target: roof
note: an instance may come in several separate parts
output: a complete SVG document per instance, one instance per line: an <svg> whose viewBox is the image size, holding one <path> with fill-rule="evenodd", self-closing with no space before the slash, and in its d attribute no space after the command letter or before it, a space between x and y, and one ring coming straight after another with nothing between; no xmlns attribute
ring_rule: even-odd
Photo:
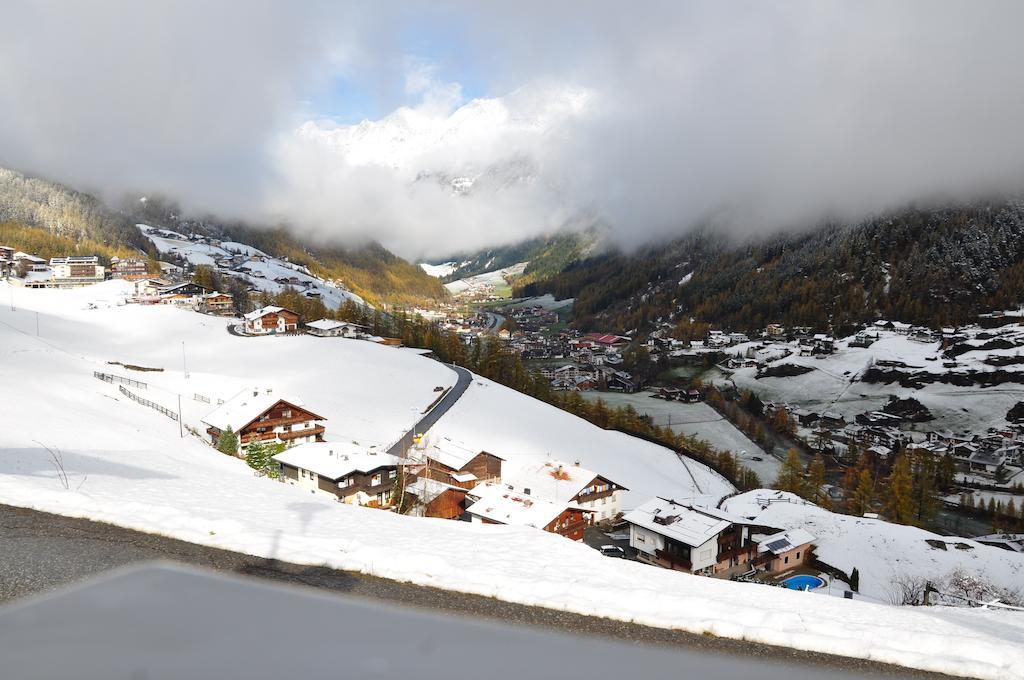
<svg viewBox="0 0 1024 680"><path fill-rule="evenodd" d="M486 452L467 446L460 442L456 442L446 437L435 441L425 449L425 456L455 470L459 470L476 456Z"/></svg>
<svg viewBox="0 0 1024 680"><path fill-rule="evenodd" d="M366 473L380 468L397 466L401 461L399 457L383 452L377 452L374 447L365 447L352 442L342 442L311 442L290 448L279 454L273 456L273 460L283 464L311 471L322 477L337 480L356 472Z"/></svg>
<svg viewBox="0 0 1024 680"><path fill-rule="evenodd" d="M202 422L223 431L229 427L236 432L240 430L253 421L280 401L305 410L304 403L301 399L294 397L282 397L269 390L248 389L227 401L205 417ZM312 414L316 420L326 420L326 418Z"/></svg>
<svg viewBox="0 0 1024 680"><path fill-rule="evenodd" d="M560 515L568 506L564 504L558 504L523 493L510 490L506 485L484 484L476 487L466 493L478 500L467 507L467 513L501 524L523 526L530 526L543 529Z"/></svg>
<svg viewBox="0 0 1024 680"><path fill-rule="evenodd" d="M503 470L502 481L518 490L529 490L531 495L564 505L570 501L599 477L598 473L578 466L554 460L537 463L533 462L511 470Z"/></svg>
<svg viewBox="0 0 1024 680"><path fill-rule="evenodd" d="M284 311L294 314L296 314L289 309L277 306L266 306L264 307L244 315L245 320L256 320L268 314L275 314Z"/></svg>
<svg viewBox="0 0 1024 680"><path fill-rule="evenodd" d="M771 552L776 555L792 550L803 545L809 544L815 540L815 537L805 530L799 528L795 529L791 529L767 536L760 541L758 548L758 553Z"/></svg>
<svg viewBox="0 0 1024 680"><path fill-rule="evenodd" d="M624 516L625 521L693 547L697 547L714 538L734 524L749 525L750 521L742 517L718 509L656 497L644 503Z"/></svg>

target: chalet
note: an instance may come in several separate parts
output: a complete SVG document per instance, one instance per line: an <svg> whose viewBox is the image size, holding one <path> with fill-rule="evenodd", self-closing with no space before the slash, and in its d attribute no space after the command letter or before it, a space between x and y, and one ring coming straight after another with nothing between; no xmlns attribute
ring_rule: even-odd
<svg viewBox="0 0 1024 680"><path fill-rule="evenodd" d="M146 278L148 274L147 264L145 260L138 258L123 258L113 257L111 260L111 278L133 280Z"/></svg>
<svg viewBox="0 0 1024 680"><path fill-rule="evenodd" d="M165 287L160 290L160 301L165 304L170 304L190 307L194 307L200 304L203 295L213 292L209 289L194 282L186 282L170 285Z"/></svg>
<svg viewBox="0 0 1024 680"><path fill-rule="evenodd" d="M298 329L299 315L291 310L276 306L267 306L244 315L244 324L245 332L254 335L260 335L294 332Z"/></svg>
<svg viewBox="0 0 1024 680"><path fill-rule="evenodd" d="M878 340L878 333L876 332L860 331L862 332L857 333L853 339L848 342L848 346L865 348L869 347Z"/></svg>
<svg viewBox="0 0 1024 680"><path fill-rule="evenodd" d="M796 408L791 411L791 415L795 418L800 426L805 427L811 427L818 421L819 417L817 413L803 408Z"/></svg>
<svg viewBox="0 0 1024 680"><path fill-rule="evenodd" d="M464 516L467 503L467 488L455 486L425 477L420 477L415 480L404 489L404 493L409 499L408 508L408 514L415 516L437 518L453 520Z"/></svg>
<svg viewBox="0 0 1024 680"><path fill-rule="evenodd" d="M309 489L312 493L329 494L348 504L384 508L391 507L401 459L395 456L359 446L352 442L311 442L290 448L272 457L280 466L280 478L282 482Z"/></svg>
<svg viewBox="0 0 1024 680"><path fill-rule="evenodd" d="M558 461L527 464L504 475L502 483L528 496L549 501L558 505L578 507L590 513L588 519L592 522L613 520L621 511L621 493L629 489L597 473L580 467L578 463L571 465Z"/></svg>
<svg viewBox="0 0 1024 680"><path fill-rule="evenodd" d="M750 521L716 508L709 508L690 502L678 502L668 499L656 497L627 513L624 518L630 528L630 545L637 550L638 560L671 569L708 575L736 573L739 566L745 572L757 565L758 545L750 538Z"/></svg>
<svg viewBox="0 0 1024 680"><path fill-rule="evenodd" d="M471 521L487 524L498 524L533 527L561 535L576 541L582 541L588 522L586 517L589 511L575 505L559 503L534 497L529 494L513 490L506 485L489 483L478 486L467 492L468 499L472 501L465 510Z"/></svg>
<svg viewBox="0 0 1024 680"><path fill-rule="evenodd" d="M626 393L632 393L637 391L641 386L640 380L623 371L616 371L612 376L608 378L606 384L608 390Z"/></svg>
<svg viewBox="0 0 1024 680"><path fill-rule="evenodd" d="M201 310L218 314L231 314L234 310L234 301L232 295L215 291L213 292L204 294L200 297L200 301L198 306Z"/></svg>
<svg viewBox="0 0 1024 680"><path fill-rule="evenodd" d="M304 324L310 334L320 337L337 337L356 338L365 334L366 327L362 325L353 323L326 319L319 319L319 320Z"/></svg>
<svg viewBox="0 0 1024 680"><path fill-rule="evenodd" d="M582 341L591 344L604 347L611 347L617 349L625 348L631 341L630 337L611 334L589 333L583 336Z"/></svg>
<svg viewBox="0 0 1024 680"><path fill-rule="evenodd" d="M176 280L181 278L184 274L184 270L181 266L168 262L160 261L159 264L161 276Z"/></svg>
<svg viewBox="0 0 1024 680"><path fill-rule="evenodd" d="M457 487L468 489L485 482L496 482L501 480L503 459L486 451L477 451L460 445L447 439L443 439L424 449L417 464L411 471L417 477L424 477Z"/></svg>
<svg viewBox="0 0 1024 680"><path fill-rule="evenodd" d="M671 401L685 399L686 395L686 391L679 388L663 387L659 389L658 396L663 399Z"/></svg>
<svg viewBox="0 0 1024 680"><path fill-rule="evenodd" d="M133 297L137 300L144 300L153 302L157 302L161 290L170 284L166 280L155 278L144 278L132 280Z"/></svg>
<svg viewBox="0 0 1024 680"><path fill-rule="evenodd" d="M685 401L689 403L695 403L701 401L701 394L699 390L692 388L686 391Z"/></svg>
<svg viewBox="0 0 1024 680"><path fill-rule="evenodd" d="M831 411L824 411L820 416L819 420L822 427L833 429L840 429L846 426L845 418L841 414Z"/></svg>
<svg viewBox="0 0 1024 680"><path fill-rule="evenodd" d="M250 442L299 444L322 440L325 429L323 423L326 419L304 408L301 400L292 398L286 399L275 396L271 390L254 389L245 391L221 405L202 420L212 443L216 445L222 433L230 429L238 435L240 456Z"/></svg>

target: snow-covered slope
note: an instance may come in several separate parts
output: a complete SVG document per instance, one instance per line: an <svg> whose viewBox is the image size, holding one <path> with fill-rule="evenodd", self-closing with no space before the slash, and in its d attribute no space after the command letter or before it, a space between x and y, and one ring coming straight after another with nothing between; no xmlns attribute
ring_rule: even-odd
<svg viewBox="0 0 1024 680"><path fill-rule="evenodd" d="M879 362L904 362L907 366L896 369L902 372L965 377L971 373L993 373L1000 368L984 362L988 360L1016 360L1024 355L1024 327L1011 326L986 333L997 334L1009 344L1020 344L1002 349L972 350L955 357L955 366L945 366L950 361L943 356L939 342L921 343L895 332L881 331L879 340L866 348L849 346L850 338L838 340L836 353L822 357L799 356L796 343L774 344L763 350L756 350L757 343L748 343L727 349L730 354L745 354L751 348L770 365L794 364L814 369L805 374L791 377L756 377L757 370L751 367L737 370L730 376L737 386L755 391L761 398L809 408L820 412L827 409L841 413L849 420L857 414L882 407L890 396L913 397L930 409L936 420L925 424L924 428L981 431L990 426L1004 426L1006 412L1018 401L1024 400L1024 383L1010 382L989 386L974 385L964 386L935 382L917 388L901 386L898 382L869 383L862 380L865 371ZM1002 370L1021 370L1021 366L1009 365ZM971 340L968 344L983 345L985 340ZM974 335L983 332L976 328L968 332Z"/></svg>
<svg viewBox="0 0 1024 680"><path fill-rule="evenodd" d="M434 386L451 384L453 376L444 366L408 352L355 341L301 337L237 338L226 333L223 320L160 306L117 306L126 289L118 281L74 291L13 290L16 311L0 308L0 368L8 391L0 437L0 502L100 520L204 544L297 562L351 569L410 582L634 622L845 655L982 678L1024 678L1024 620L1015 612L936 608L912 609L808 595L780 589L697 577L604 557L590 548L538 530L416 518L345 505L255 476L241 461L220 455L191 435L179 439L177 423L124 397L116 387L91 376L94 370L123 374L151 383L144 396L173 408L181 392L186 422L191 424L212 407L193 400L195 392L216 398L255 383L301 396L309 407L326 417L329 437L385 442L398 433L434 398ZM584 425L571 416L538 411L498 386L481 380L439 426L442 434L532 456L543 446L562 459L580 458L591 470L622 461L611 473L636 488L673 481L679 462L669 457L659 470L654 447ZM105 363L112 360L166 369L161 372L135 372ZM62 483L47 447L60 459L68 484ZM189 378L179 370L184 339ZM0 299L8 299L7 285L0 283ZM497 412L504 408L524 409L523 414Z"/></svg>
<svg viewBox="0 0 1024 680"><path fill-rule="evenodd" d="M528 262L521 262L516 264L489 272L461 279L445 284L445 288L455 297L477 294L496 294L509 288L509 280L521 275L527 266Z"/></svg>
<svg viewBox="0 0 1024 680"><path fill-rule="evenodd" d="M225 241L218 246L189 240L185 235L139 223L138 228L152 240L160 254L174 253L183 257L194 265L205 265L216 268L216 260L236 254L258 257L243 264L249 272L230 272L232 276L242 279L260 290L279 293L287 284L278 283L275 279L295 277L300 283L292 285L306 292L317 292L327 307L337 309L347 300L352 300L359 304L366 304L361 297L333 282L329 282L312 275L304 268L273 257L255 248L241 243ZM157 236L155 231L172 237Z"/></svg>
<svg viewBox="0 0 1024 680"><path fill-rule="evenodd" d="M420 263L420 267L430 276L437 278L442 278L449 275L456 269L457 263L455 262L447 262L437 265L426 263Z"/></svg>
<svg viewBox="0 0 1024 680"><path fill-rule="evenodd" d="M859 592L883 602L891 602L898 594L898 582L908 580L929 581L939 587L957 570L991 583L1001 590L1015 591L1024 599L1024 555L981 544L968 539L944 537L916 527L894 524L881 520L832 513L785 492L760 489L730 498L722 506L730 512L752 518L769 526L787 529L801 527L816 537L815 553L822 561L849 574L856 567L859 572ZM937 543L945 543L945 548L937 547Z"/></svg>

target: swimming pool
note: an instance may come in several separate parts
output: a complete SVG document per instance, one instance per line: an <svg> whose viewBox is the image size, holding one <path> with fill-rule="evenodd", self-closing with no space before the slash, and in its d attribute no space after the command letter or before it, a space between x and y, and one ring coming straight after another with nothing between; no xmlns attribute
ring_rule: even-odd
<svg viewBox="0 0 1024 680"><path fill-rule="evenodd" d="M786 587L790 589L803 591L815 589L824 586L825 582L820 578L808 575L798 575L786 579L781 583Z"/></svg>

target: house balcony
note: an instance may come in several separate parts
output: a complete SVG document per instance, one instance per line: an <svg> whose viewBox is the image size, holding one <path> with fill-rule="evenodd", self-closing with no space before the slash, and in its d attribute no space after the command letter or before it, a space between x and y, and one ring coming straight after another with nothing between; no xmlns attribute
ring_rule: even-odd
<svg viewBox="0 0 1024 680"><path fill-rule="evenodd" d="M671 569L685 571L689 572L692 571L692 563L687 559L677 555L672 554L663 550L656 550L655 555L656 559L661 565Z"/></svg>
<svg viewBox="0 0 1024 680"><path fill-rule="evenodd" d="M245 434L240 437L240 441L243 446L253 442L284 441L289 441L295 439L311 436L315 436L320 441L326 429L322 426L316 426L316 427L286 432L278 432L270 431L262 433L251 433Z"/></svg>

